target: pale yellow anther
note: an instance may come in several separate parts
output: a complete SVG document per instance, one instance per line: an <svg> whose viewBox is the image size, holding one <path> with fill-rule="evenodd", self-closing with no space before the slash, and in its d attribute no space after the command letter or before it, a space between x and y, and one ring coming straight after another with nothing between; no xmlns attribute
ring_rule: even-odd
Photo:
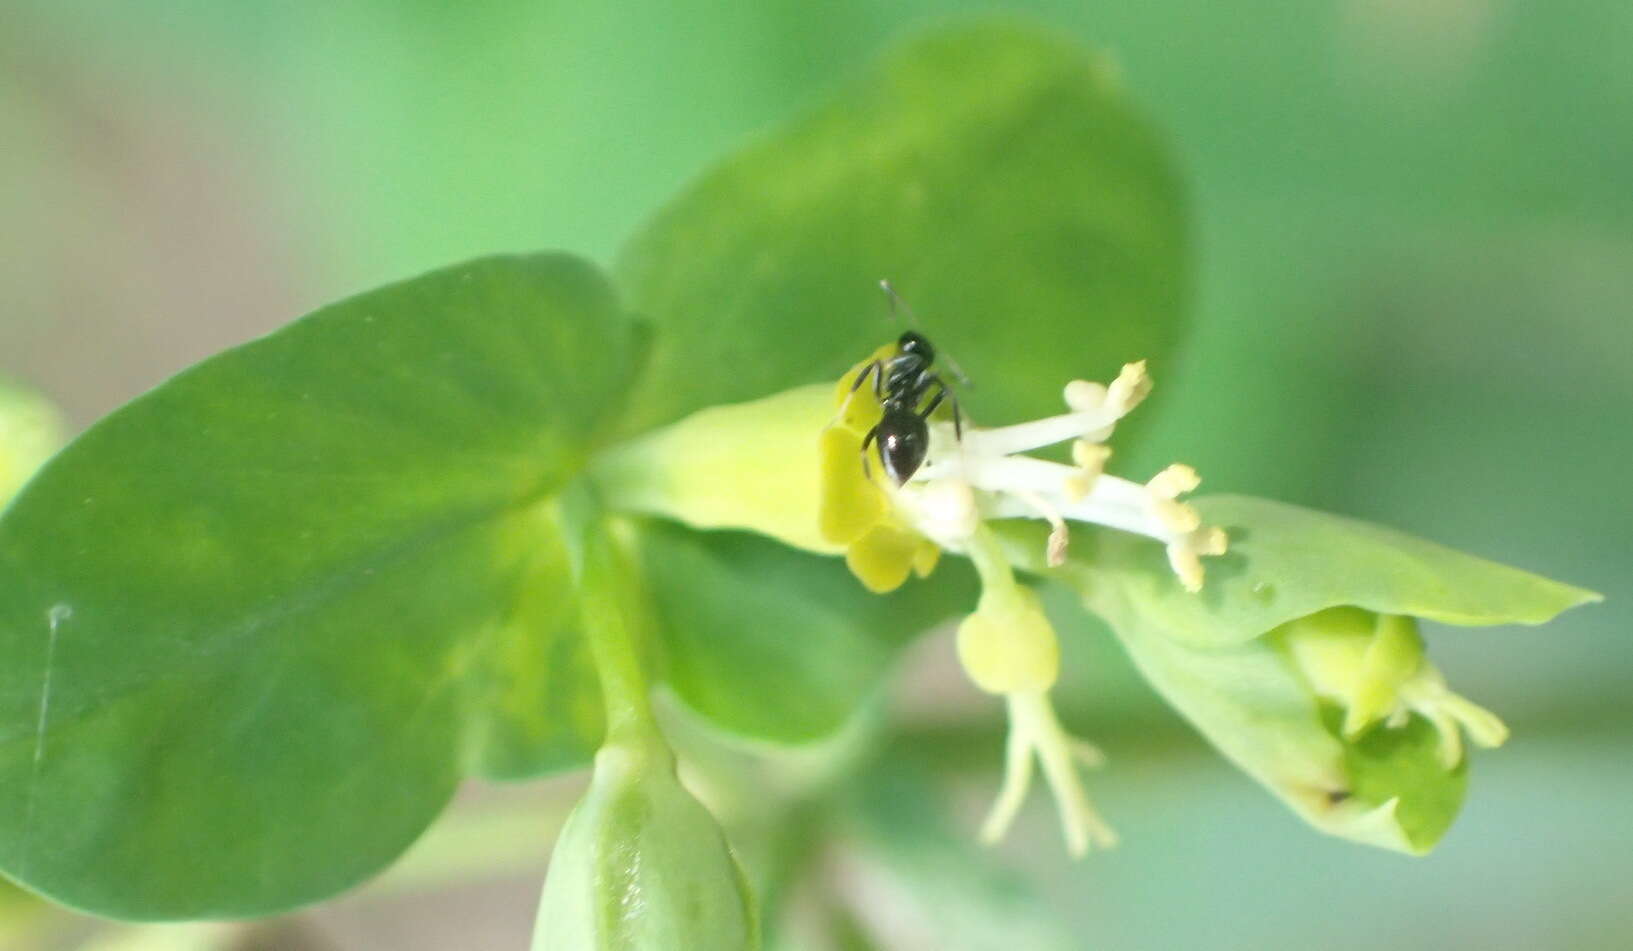
<svg viewBox="0 0 1633 951"><path fill-rule="evenodd" d="M1073 442L1072 447L1072 455L1074 464L1083 469L1093 471L1097 475L1103 471L1104 465L1109 458L1112 451L1109 446L1080 439Z"/></svg>
<svg viewBox="0 0 1633 951"><path fill-rule="evenodd" d="M1227 550L1228 538L1224 530L1218 527L1197 528L1175 539L1167 547L1167 555L1171 567L1187 592L1196 593L1202 589L1205 573L1200 557L1223 555Z"/></svg>
<svg viewBox="0 0 1633 951"><path fill-rule="evenodd" d="M1033 508L1035 512L1046 520L1051 525L1051 531L1047 541L1046 554L1046 562L1051 567L1059 567L1065 564L1067 550L1069 542L1069 527L1059 511L1040 494L1023 490L1014 493Z"/></svg>
<svg viewBox="0 0 1633 951"><path fill-rule="evenodd" d="M1146 362L1142 360L1137 362L1124 365L1119 375L1108 387L1105 400L1107 406L1115 411L1119 416L1125 415L1145 399L1152 389L1153 383L1146 370Z"/></svg>
<svg viewBox="0 0 1633 951"><path fill-rule="evenodd" d="M1063 520L1053 526L1047 541L1046 552L1046 562L1049 567L1059 567L1065 564L1069 541L1069 532Z"/></svg>
<svg viewBox="0 0 1633 951"><path fill-rule="evenodd" d="M1064 494L1069 501L1078 502L1087 497L1104 471L1105 464L1112 452L1108 446L1079 439L1072 443L1072 457L1077 470L1064 480Z"/></svg>
<svg viewBox="0 0 1633 951"><path fill-rule="evenodd" d="M1192 467L1182 464L1173 464L1161 471L1146 484L1147 489L1155 498L1172 500L1183 494L1193 491L1200 485L1200 477Z"/></svg>
<svg viewBox="0 0 1633 951"><path fill-rule="evenodd" d="M1189 534L1201 527L1201 516L1192 506L1166 498L1154 498L1151 504L1152 512L1168 532L1178 535Z"/></svg>
<svg viewBox="0 0 1633 951"><path fill-rule="evenodd" d="M1192 538L1192 545L1200 556L1220 556L1226 554L1228 549L1228 536L1224 529L1216 526L1212 526L1203 531L1196 533Z"/></svg>
<svg viewBox="0 0 1633 951"><path fill-rule="evenodd" d="M1190 506L1176 501L1179 496L1192 491L1200 485L1200 478L1194 469L1182 464L1174 464L1161 471L1146 484L1151 510L1167 531L1175 535L1188 535L1202 527L1199 513Z"/></svg>
<svg viewBox="0 0 1633 951"><path fill-rule="evenodd" d="M1186 591L1193 593L1199 593L1203 587L1204 571L1198 552L1187 543L1177 542L1168 546L1167 553L1170 566Z"/></svg>
<svg viewBox="0 0 1633 951"><path fill-rule="evenodd" d="M1108 391L1105 385L1086 380L1072 380L1064 387L1063 398L1068 408L1075 412L1090 412L1098 409L1105 403Z"/></svg>

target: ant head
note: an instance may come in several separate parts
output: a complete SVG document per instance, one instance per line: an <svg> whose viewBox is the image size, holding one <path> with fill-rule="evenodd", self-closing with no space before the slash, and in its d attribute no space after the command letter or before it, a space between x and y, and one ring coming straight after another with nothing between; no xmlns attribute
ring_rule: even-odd
<svg viewBox="0 0 1633 951"><path fill-rule="evenodd" d="M902 333L898 341L898 349L901 354L912 354L920 356L926 364L934 363L935 353L933 346L927 338L913 330Z"/></svg>

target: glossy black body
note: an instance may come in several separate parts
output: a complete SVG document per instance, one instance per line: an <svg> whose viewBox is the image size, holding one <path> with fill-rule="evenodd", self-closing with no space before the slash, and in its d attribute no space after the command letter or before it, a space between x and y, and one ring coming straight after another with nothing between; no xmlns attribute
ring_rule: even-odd
<svg viewBox="0 0 1633 951"><path fill-rule="evenodd" d="M929 443L928 418L951 393L934 369L935 351L928 338L909 330L898 339L896 354L885 360L875 360L861 370L851 388L854 393L872 376L874 389L884 411L880 422L865 435L862 445L863 464L866 469L869 446L876 440L880 461L889 477L898 485L905 484L924 462ZM955 430L961 437L961 418L956 397L952 397Z"/></svg>

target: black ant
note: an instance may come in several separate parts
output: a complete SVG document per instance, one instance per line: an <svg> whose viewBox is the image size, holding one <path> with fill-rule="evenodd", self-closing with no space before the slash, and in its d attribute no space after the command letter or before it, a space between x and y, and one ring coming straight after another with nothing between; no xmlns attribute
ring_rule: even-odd
<svg viewBox="0 0 1633 951"><path fill-rule="evenodd" d="M929 339L910 329L898 338L896 353L887 359L875 359L860 371L850 390L854 394L872 374L875 394L883 410L881 421L866 433L861 446L863 469L870 477L867 453L871 443L877 439L880 460L886 472L898 486L906 483L922 464L928 451L929 433L927 420L943 401L950 398L956 438L962 439L962 418L957 398L933 368L936 352ZM888 282L881 282L881 286L891 299L893 308L899 300ZM929 402L920 408L928 394Z"/></svg>

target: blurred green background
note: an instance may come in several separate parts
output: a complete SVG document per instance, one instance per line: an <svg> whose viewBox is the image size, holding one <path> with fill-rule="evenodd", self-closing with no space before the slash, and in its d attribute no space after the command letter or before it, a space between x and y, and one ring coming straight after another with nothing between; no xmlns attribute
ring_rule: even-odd
<svg viewBox="0 0 1633 951"><path fill-rule="evenodd" d="M1053 25L1114 56L1191 183L1198 268L1194 329L1176 372L1161 380L1148 440L1114 466L1140 478L1171 458L1196 464L1209 488L1271 496L1367 518L1604 592L1611 598L1539 630L1431 631L1431 651L1461 692L1506 715L1516 737L1501 753L1478 756L1466 814L1433 857L1415 861L1320 838L1224 763L1151 698L1104 639L1083 638L1068 669L1074 725L1103 742L1114 765L1090 783L1125 845L1068 868L1042 802L1001 857L1039 885L1084 948L1612 948L1632 946L1633 606L1633 504L1622 491L1633 453L1633 7L1624 0L1394 0L981 4L863 0L620 4L313 0L268 4L9 0L0 25L0 374L44 392L79 427L191 362L350 292L480 253L561 247L606 261L639 221L707 163L813 100L901 35L959 13L1000 9ZM435 948L524 946L560 783L542 792L475 790L457 815L466 837L426 843L437 876L411 872L253 939L268 947ZM945 641L915 652L900 706L932 732L968 720L995 731L999 714L945 674ZM70 947L96 928L51 912L23 941ZM938 947L906 922L900 946ZM979 741L979 762L996 763L995 733ZM191 947L167 931L153 948ZM991 782L982 777L964 826Z"/></svg>

